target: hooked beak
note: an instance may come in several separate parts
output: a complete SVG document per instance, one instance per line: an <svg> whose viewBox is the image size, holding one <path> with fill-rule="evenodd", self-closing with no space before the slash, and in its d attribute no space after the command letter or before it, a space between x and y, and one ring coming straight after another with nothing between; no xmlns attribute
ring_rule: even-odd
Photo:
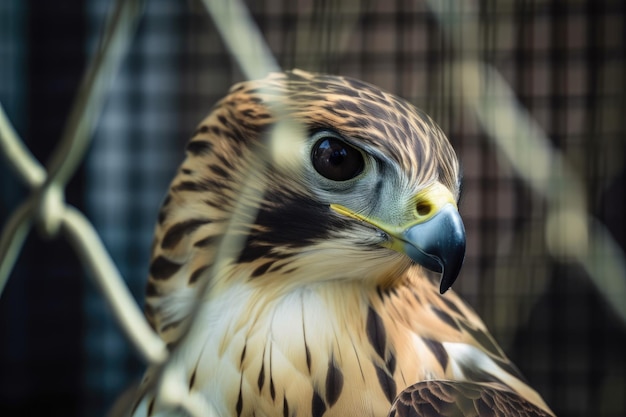
<svg viewBox="0 0 626 417"><path fill-rule="evenodd" d="M391 239L385 246L407 255L415 262L432 271L441 273L440 286L440 294L446 292L456 280L463 263L465 252L465 233L464 226L451 193L442 184L436 184L421 192L411 201L415 208L414 219L407 224L398 226L385 225L381 222L364 217L343 206L331 204L331 208L340 214L371 224L388 234Z"/></svg>
<svg viewBox="0 0 626 417"><path fill-rule="evenodd" d="M463 223L456 207L448 203L437 212L433 217L426 221L412 226L407 229L401 234L400 239L404 244L403 250L412 260L433 271L441 273L440 286L441 295L450 288L457 278L463 263L465 252L465 232Z"/></svg>

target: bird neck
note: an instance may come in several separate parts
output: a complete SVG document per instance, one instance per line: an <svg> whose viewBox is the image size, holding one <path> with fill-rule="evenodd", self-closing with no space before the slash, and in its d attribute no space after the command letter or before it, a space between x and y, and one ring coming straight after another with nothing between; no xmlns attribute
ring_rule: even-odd
<svg viewBox="0 0 626 417"><path fill-rule="evenodd" d="M252 415L254 410L264 410L258 414L279 415L286 409L300 416L321 415L320 411L325 409L325 416L355 415L386 415L391 403L399 391L417 380L443 376L443 371L437 361L422 360L415 348L412 333L400 323L394 323L390 313L394 308L384 291L355 281L333 281L294 287L289 291L274 292L240 283L213 295L200 311L202 327L189 333L194 339L200 336L205 344L203 356L196 366L201 367L197 375L207 375L206 381L217 380L225 382L217 388L212 387L211 395L225 415ZM396 363L403 363L402 373L396 369ZM192 340L191 345L203 345ZM196 383L200 383L200 378L195 376Z"/></svg>

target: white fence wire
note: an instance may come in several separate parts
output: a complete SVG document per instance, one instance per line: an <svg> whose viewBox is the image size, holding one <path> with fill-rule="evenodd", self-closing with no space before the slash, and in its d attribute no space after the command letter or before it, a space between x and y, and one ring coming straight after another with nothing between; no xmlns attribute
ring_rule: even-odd
<svg viewBox="0 0 626 417"><path fill-rule="evenodd" d="M164 344L148 325L94 228L82 213L64 202L64 188L84 156L109 88L130 43L144 6L141 0L118 0L112 8L100 45L84 77L61 139L46 168L42 167L19 138L0 105L0 152L19 179L31 189L30 195L13 213L3 228L0 240L0 295L28 233L35 224L39 232L47 236L61 235L69 241L110 307L124 333L148 364L163 366L157 389L163 401L184 408L193 416L211 407L187 396L169 375L174 371L167 361L168 353ZM461 93L456 96L472 109L481 126L518 174L535 192L546 200L548 207L545 235L549 248L555 255L568 257L578 262L585 268L595 285L622 320L626 323L626 266L623 255L603 225L591 216L584 200L584 185L562 155L550 143L545 134L520 104L511 89L496 69L480 61L476 55L480 25L477 12L466 4L459 11L457 2L429 0L431 11L456 48L458 57L453 72ZM239 1L202 0L206 9L213 18L222 38L247 78L255 79L279 68L243 3ZM524 143L525 152L519 152L520 143ZM237 241L224 243L237 246ZM464 24L458 24L459 15ZM240 199L246 198L245 190Z"/></svg>
<svg viewBox="0 0 626 417"><path fill-rule="evenodd" d="M31 196L16 209L5 225L0 240L0 291L3 289L26 236L33 224L37 225L40 232L51 237L61 233L72 245L103 294L128 338L149 362L163 362L167 356L167 350L163 342L149 327L93 227L81 212L64 203L64 189L82 159L88 147L96 121L101 112L106 95L132 36L143 6L142 1L118 1L112 10L101 40L101 44L83 78L78 94L57 147L51 158L47 168L43 168L27 149L15 132L0 106L0 142L3 155L18 177L31 188Z"/></svg>

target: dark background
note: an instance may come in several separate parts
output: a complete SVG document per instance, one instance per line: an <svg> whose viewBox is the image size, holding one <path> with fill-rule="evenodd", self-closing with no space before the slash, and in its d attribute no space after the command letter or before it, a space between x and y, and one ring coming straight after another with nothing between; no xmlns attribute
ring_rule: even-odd
<svg viewBox="0 0 626 417"><path fill-rule="evenodd" d="M502 346L559 416L626 416L626 328L593 285L583 268L571 259L550 254L545 239L547 205L512 169L473 119L471 111L456 103L452 69L455 50L423 1L302 2L269 0L250 2L251 11L281 65L354 76L401 95L429 112L448 134L464 166L465 184L461 208L468 234L468 255L456 288L478 310ZM150 0L130 50L111 90L88 155L66 190L67 201L85 212L98 231L138 302L142 303L152 230L161 198L182 157L184 144L196 125L231 84L243 78L199 1ZM626 7L622 0L523 1L502 2L479 1L481 28L478 56L501 71L521 101L583 181L590 213L604 223L621 248L626 244L624 146L626 135ZM118 394L141 375L144 364L122 335L106 305L63 239L44 240L31 232L0 300L0 416L30 415L44 407L47 415L103 415ZM62 2L3 0L0 4L0 102L22 138L40 161L46 161L60 136L79 82L98 37L110 2L103 0L66 0ZM1 225L29 192L0 161L0 221Z"/></svg>

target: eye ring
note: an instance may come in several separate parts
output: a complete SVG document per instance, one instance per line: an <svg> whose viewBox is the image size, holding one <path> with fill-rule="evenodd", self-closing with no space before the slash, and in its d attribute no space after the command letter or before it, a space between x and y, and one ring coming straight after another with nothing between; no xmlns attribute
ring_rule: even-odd
<svg viewBox="0 0 626 417"><path fill-rule="evenodd" d="M355 178L363 171L365 164L363 155L361 151L345 142L339 135L330 131L322 131L314 135L318 138L313 146L311 152L311 159L313 167L319 174L328 179L334 181L346 181Z"/></svg>

